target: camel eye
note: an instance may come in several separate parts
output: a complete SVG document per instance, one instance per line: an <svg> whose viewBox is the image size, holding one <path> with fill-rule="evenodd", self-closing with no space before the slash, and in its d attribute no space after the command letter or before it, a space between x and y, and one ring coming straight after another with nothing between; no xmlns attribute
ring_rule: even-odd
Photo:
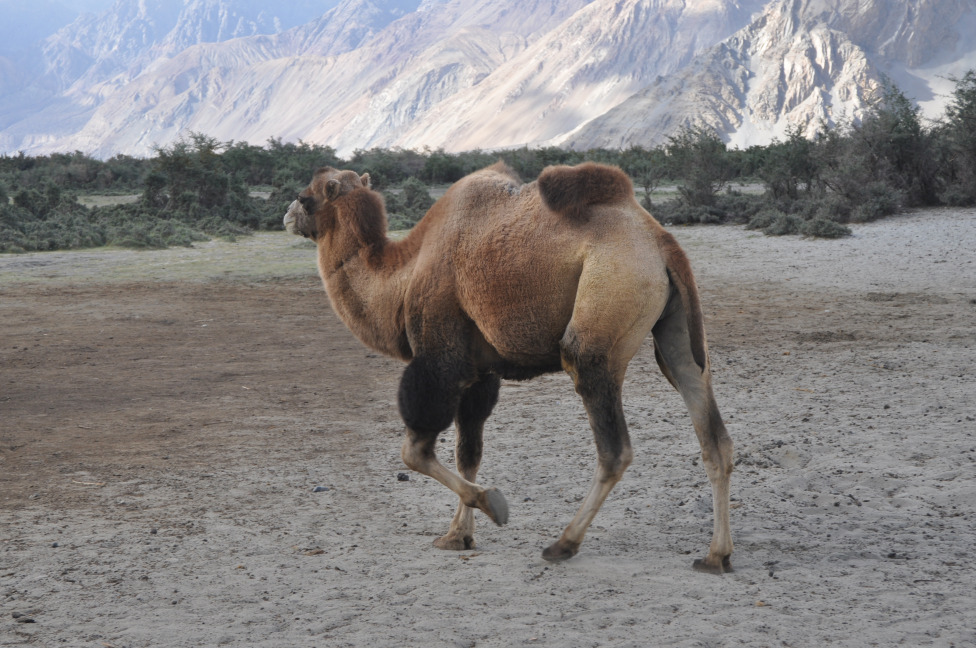
<svg viewBox="0 0 976 648"><path fill-rule="evenodd" d="M315 211L315 202L314 198L307 196L299 196L298 200L307 214L313 214Z"/></svg>

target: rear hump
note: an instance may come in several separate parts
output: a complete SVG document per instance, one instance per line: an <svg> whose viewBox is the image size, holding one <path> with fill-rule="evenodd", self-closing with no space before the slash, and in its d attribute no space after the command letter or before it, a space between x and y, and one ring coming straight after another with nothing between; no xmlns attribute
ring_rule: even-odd
<svg viewBox="0 0 976 648"><path fill-rule="evenodd" d="M572 220L586 220L590 206L617 203L634 199L633 186L628 176L618 168L590 162L574 166L554 166L546 167L539 176L537 183L541 199L547 208Z"/></svg>

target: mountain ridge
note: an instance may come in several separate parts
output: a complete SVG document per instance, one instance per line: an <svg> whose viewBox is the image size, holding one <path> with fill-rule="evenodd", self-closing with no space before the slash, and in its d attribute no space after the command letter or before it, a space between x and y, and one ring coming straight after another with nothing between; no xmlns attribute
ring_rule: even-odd
<svg viewBox="0 0 976 648"><path fill-rule="evenodd" d="M742 147L784 136L788 129L799 128L806 136L813 136L823 123L857 121L879 93L886 80L928 93L929 116L940 114L943 103L935 100L937 93L912 70L948 52L945 44L962 42L959 26L976 19L976 10L969 2L918 0L911 2L864 3L823 0L776 0L748 27L713 47L678 74L647 87L561 143L572 148L586 148L609 139L647 146L661 145L676 128L704 126L724 135L729 144ZM966 66L976 65L976 42L968 55L957 56L959 76ZM919 38L920 25L938 24L938 37ZM891 18L898 13L890 10L883 19L884 9L906 9L900 20Z"/></svg>
<svg viewBox="0 0 976 648"><path fill-rule="evenodd" d="M472 0L338 0L269 6L257 0L118 0L108 13L83 15L45 40L30 63L0 57L0 152L43 153L76 149L105 158L117 153L145 155L195 130L225 140L263 142L272 137L330 145L342 153L375 146L455 150L550 145L578 148L658 145L684 126L707 126L735 147L765 143L798 126L810 135L822 121L856 120L888 77L931 114L940 114L949 77L976 65L976 6L969 0Z"/></svg>

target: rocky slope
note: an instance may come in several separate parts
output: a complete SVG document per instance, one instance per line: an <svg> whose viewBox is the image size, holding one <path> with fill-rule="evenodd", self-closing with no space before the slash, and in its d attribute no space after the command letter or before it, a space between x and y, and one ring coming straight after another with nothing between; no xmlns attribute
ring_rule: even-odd
<svg viewBox="0 0 976 648"><path fill-rule="evenodd" d="M828 0L779 0L771 4L749 26L710 49L677 74L652 84L585 126L561 143L583 149L593 146L657 145L682 126L704 125L722 134L731 144L743 147L783 136L788 128L798 128L812 136L820 124L859 119L887 76L933 115L939 115L951 83L946 76L960 76L976 63L976 5L963 0L885 0L864 1Z"/></svg>
<svg viewBox="0 0 976 648"><path fill-rule="evenodd" d="M582 123L591 120L626 99L659 76L667 76L689 64L696 55L748 23L752 10L762 7L760 2L657 0L595 0L518 56L500 66L480 83L448 99L417 121L397 140L409 147L419 146L431 139L461 150L487 146L556 143Z"/></svg>
<svg viewBox="0 0 976 648"><path fill-rule="evenodd" d="M735 146L764 143L794 125L811 131L821 120L856 119L886 74L933 115L939 113L951 83L946 78L976 65L976 4L968 0L325 0L272 5L259 0L118 0L110 12L83 17L48 38L32 61L0 58L0 152L79 150L106 157L118 152L146 154L192 130L223 139L261 143L273 136L329 144L343 153L374 146L442 147L448 150L551 144L573 147L655 145L686 124L710 125Z"/></svg>
<svg viewBox="0 0 976 648"><path fill-rule="evenodd" d="M110 10L98 14L86 13L36 45L0 66L0 149L60 150L66 147L88 149L79 145L87 140L71 141L81 128L103 128L96 140L115 140L115 124L96 114L97 108L135 80L156 76L159 64L200 43L227 43L246 36L277 34L288 28L306 24L321 13L322 8L337 4L336 0L301 0L273 5L257 0L116 0ZM126 142L102 148L105 153L126 150Z"/></svg>

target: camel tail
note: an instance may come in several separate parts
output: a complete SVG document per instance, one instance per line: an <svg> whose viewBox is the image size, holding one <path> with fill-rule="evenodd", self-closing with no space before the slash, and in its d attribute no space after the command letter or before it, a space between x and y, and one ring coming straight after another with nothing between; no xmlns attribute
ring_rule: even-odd
<svg viewBox="0 0 976 648"><path fill-rule="evenodd" d="M693 359L703 373L708 365L707 345L704 322L698 290L688 258L670 233L662 231L660 235L662 251L665 257L667 273L673 289L671 301L666 311L673 313L683 312Z"/></svg>
<svg viewBox="0 0 976 648"><path fill-rule="evenodd" d="M567 166L555 166L545 167L539 177L537 183L540 195L547 208L575 221L585 219L590 206L615 203L632 199L634 194L632 183L626 174L616 167L592 163L584 163L573 167Z"/></svg>

